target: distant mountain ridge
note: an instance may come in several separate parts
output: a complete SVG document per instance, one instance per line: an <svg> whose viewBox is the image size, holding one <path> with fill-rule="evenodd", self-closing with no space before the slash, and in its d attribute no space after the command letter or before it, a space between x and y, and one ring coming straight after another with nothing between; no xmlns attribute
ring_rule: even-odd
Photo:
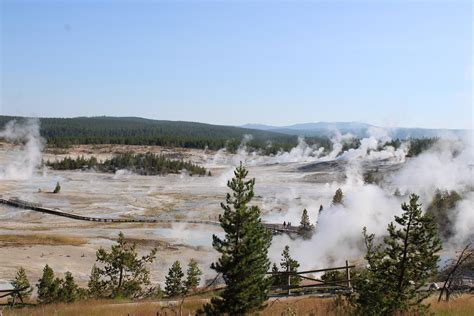
<svg viewBox="0 0 474 316"><path fill-rule="evenodd" d="M313 123L304 123L285 126L274 126L262 124L247 124L240 126L244 128L255 129L271 132L276 132L290 135L307 136L332 136L337 132L342 134L349 133L357 137L365 137L369 135L369 128L380 128L388 131L391 137L403 139L414 137L415 138L436 137L449 134L460 136L469 131L468 130L462 129L438 129L416 128L405 128L401 127L385 128L365 123L357 122L315 122Z"/></svg>

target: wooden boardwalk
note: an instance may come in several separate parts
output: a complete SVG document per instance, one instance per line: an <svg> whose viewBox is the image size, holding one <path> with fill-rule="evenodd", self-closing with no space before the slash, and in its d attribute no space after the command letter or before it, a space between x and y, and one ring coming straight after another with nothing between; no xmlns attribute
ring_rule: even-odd
<svg viewBox="0 0 474 316"><path fill-rule="evenodd" d="M13 207L31 210L43 213L77 220L97 222L114 223L181 223L200 224L220 226L220 222L208 220L190 220L192 219L184 220L171 220L152 218L145 217L135 218L108 218L84 216L66 212L56 209L45 208L41 204L25 201L15 198L5 199L0 197L0 204L4 204ZM285 233L289 234L298 233L298 226L283 226L283 224L267 223L262 223L264 227L270 230L274 233Z"/></svg>

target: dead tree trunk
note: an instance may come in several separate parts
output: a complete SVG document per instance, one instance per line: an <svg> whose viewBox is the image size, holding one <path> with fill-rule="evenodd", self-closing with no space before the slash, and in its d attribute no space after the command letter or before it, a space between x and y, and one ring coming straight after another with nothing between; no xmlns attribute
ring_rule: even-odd
<svg viewBox="0 0 474 316"><path fill-rule="evenodd" d="M458 268L468 259L473 255L473 252L470 250L471 244L468 244L462 251L458 258L456 262L453 266L446 279L441 289L440 294L438 298L438 302L440 302L444 293L445 291L446 293L446 301L449 301L451 286L453 279Z"/></svg>

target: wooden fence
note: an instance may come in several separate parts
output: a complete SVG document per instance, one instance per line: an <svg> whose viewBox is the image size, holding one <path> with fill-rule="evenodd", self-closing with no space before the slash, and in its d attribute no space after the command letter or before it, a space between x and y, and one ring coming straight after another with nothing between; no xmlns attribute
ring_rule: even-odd
<svg viewBox="0 0 474 316"><path fill-rule="evenodd" d="M312 270L292 272L290 271L268 272L268 275L276 276L286 280L286 284L278 285L273 287L273 291L278 289L286 291L286 295L291 295L291 290L300 289L306 289L304 290L312 289L321 292L350 291L352 291L351 278L351 269L355 267L354 265L349 265L347 259L344 266ZM317 273L334 271L338 271L340 270L344 270L344 279L338 280L325 280L316 278L308 275ZM312 281L314 283L304 284L291 284L291 280L295 278Z"/></svg>

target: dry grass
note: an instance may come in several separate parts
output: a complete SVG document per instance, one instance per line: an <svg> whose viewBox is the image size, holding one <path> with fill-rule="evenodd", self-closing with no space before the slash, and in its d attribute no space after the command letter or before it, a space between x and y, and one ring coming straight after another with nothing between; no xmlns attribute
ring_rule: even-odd
<svg viewBox="0 0 474 316"><path fill-rule="evenodd" d="M430 297L428 300L428 303L431 303L431 311L435 313L435 315L449 315L470 316L474 315L474 295L465 294L459 297L452 299L448 302L444 302L437 303L437 296Z"/></svg>
<svg viewBox="0 0 474 316"><path fill-rule="evenodd" d="M148 316L165 315L178 315L179 307L179 302L156 301L132 303L128 302L106 301L88 301L87 304L81 303L77 303L68 305L64 304L57 304L44 306L24 308L8 311L4 311L4 316L44 316L48 315L67 316L77 315L104 316L120 316L118 315ZM335 315L332 308L334 305L334 299L326 298L307 297L303 298L276 299L268 302L268 306L260 315L288 315L293 312L299 315ZM184 304L183 315L194 314L197 310L202 308L210 300L206 298L197 298L195 299L187 299Z"/></svg>
<svg viewBox="0 0 474 316"><path fill-rule="evenodd" d="M335 298L307 297L296 297L292 298L276 299L269 301L266 309L261 313L264 315L290 315L294 314L299 315L335 315Z"/></svg>
<svg viewBox="0 0 474 316"><path fill-rule="evenodd" d="M41 226L26 226L22 227L8 226L0 226L0 230L18 231L22 229L30 231L47 231L51 230L51 227Z"/></svg>
<svg viewBox="0 0 474 316"><path fill-rule="evenodd" d="M179 303L169 304L166 302L140 302L136 303L112 301L87 301L87 303L63 304L55 304L43 306L23 308L12 310L4 310L3 315L8 316L48 316L52 315L59 316L125 316L131 315L136 316L156 316L158 312L162 315L177 315L179 310ZM194 314L195 311L202 307L206 301L202 300L192 300L185 302L182 315Z"/></svg>
<svg viewBox="0 0 474 316"><path fill-rule="evenodd" d="M166 315L177 315L179 310L179 302L156 301L132 302L111 301L87 301L87 303L81 302L73 304L56 304L44 306L14 309L16 310L4 310L4 316L44 316L48 315L67 316L79 315L102 316L121 316L119 315L147 316ZM278 299L270 300L266 309L259 314L264 315L290 315L294 314L299 315L346 315L347 313L340 309L336 310L337 301L333 298L323 298L322 297L301 297ZM465 295L448 303L444 302L438 304L433 296L427 300L431 303L431 311L436 315L452 315L469 316L474 315L474 295ZM183 315L193 314L210 300L206 298L190 298L185 301L183 311Z"/></svg>
<svg viewBox="0 0 474 316"><path fill-rule="evenodd" d="M14 246L37 245L69 245L76 246L84 244L87 242L85 239L78 237L41 234L15 235L16 234L0 234L0 247Z"/></svg>

